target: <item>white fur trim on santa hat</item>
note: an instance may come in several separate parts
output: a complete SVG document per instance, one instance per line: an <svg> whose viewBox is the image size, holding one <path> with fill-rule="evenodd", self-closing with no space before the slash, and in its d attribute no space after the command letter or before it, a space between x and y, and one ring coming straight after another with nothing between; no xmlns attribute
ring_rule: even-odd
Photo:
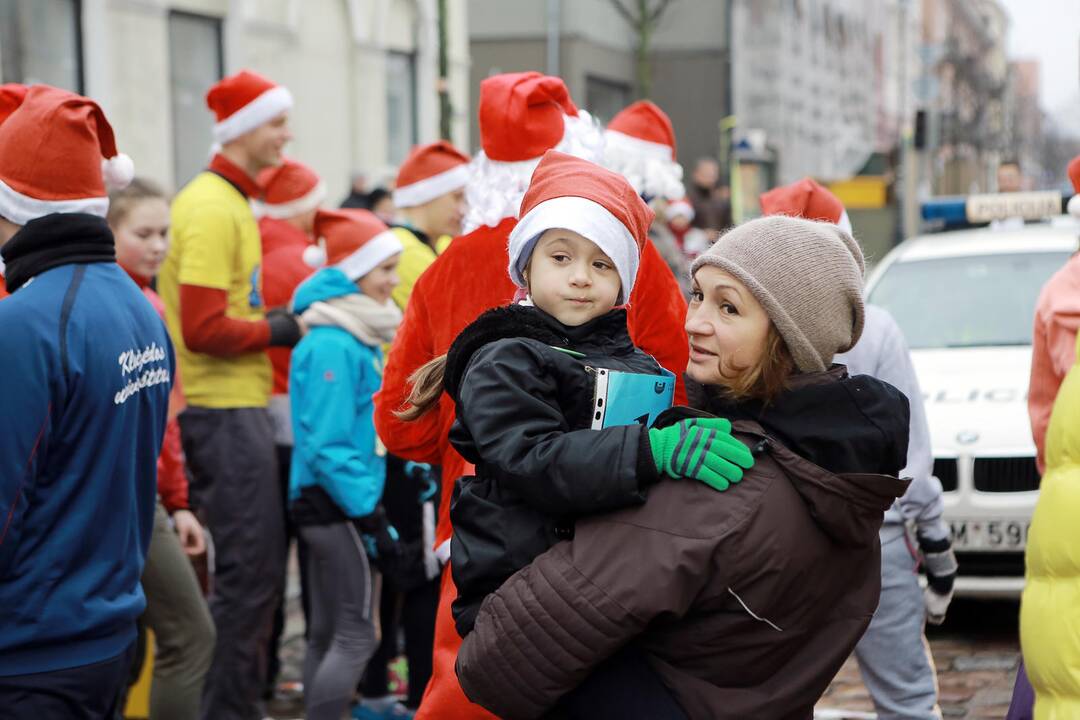
<svg viewBox="0 0 1080 720"><path fill-rule="evenodd" d="M538 239L546 230L557 228L577 232L597 245L615 264L622 284L618 304L625 304L631 294L638 268L639 252L637 244L628 229L604 206L590 199L574 196L565 196L551 199L538 204L523 217L510 234L508 251L510 277L518 287L527 288L523 273Z"/></svg>
<svg viewBox="0 0 1080 720"><path fill-rule="evenodd" d="M106 217L109 205L108 197L47 201L34 198L18 192L0 180L0 216L17 225L22 226L35 219L54 213L86 213Z"/></svg>
<svg viewBox="0 0 1080 720"><path fill-rule="evenodd" d="M640 139L612 130L605 130L604 166L624 176L639 194L651 197L661 197L667 200L676 200L685 196L685 189L682 180L683 168L672 159L672 148L666 145Z"/></svg>
<svg viewBox="0 0 1080 720"><path fill-rule="evenodd" d="M495 227L504 219L518 216L521 202L530 182L532 174L542 157L516 162L493 161L481 150L469 164L469 178L466 187L467 210L463 225L466 234L482 226ZM585 110L579 110L578 117L564 116L564 136L554 149L599 164L603 157L604 138L602 129L595 119Z"/></svg>
<svg viewBox="0 0 1080 720"><path fill-rule="evenodd" d="M264 92L228 117L213 126L213 136L216 143L225 144L271 120L293 106L293 98L289 90L281 85Z"/></svg>
<svg viewBox="0 0 1080 720"><path fill-rule="evenodd" d="M357 250L335 265L340 270L351 280L355 281L367 274L378 265L390 257L403 251L403 247L396 234L388 230L375 236L360 246Z"/></svg>
<svg viewBox="0 0 1080 720"><path fill-rule="evenodd" d="M319 207L327 195L327 188L324 182L320 180L309 192L299 198L283 203L272 204L256 200L251 201L252 208L256 218L267 217L275 219L287 219L310 211Z"/></svg>
<svg viewBox="0 0 1080 720"><path fill-rule="evenodd" d="M469 177L468 164L463 163L450 169L408 185L396 188L392 193L393 203L398 208L407 208L419 206L446 194L464 187L468 181Z"/></svg>

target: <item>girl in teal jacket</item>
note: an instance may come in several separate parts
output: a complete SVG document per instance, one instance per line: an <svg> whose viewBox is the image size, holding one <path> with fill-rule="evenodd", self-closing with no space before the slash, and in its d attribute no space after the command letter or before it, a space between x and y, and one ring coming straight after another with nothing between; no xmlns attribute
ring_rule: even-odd
<svg viewBox="0 0 1080 720"><path fill-rule="evenodd" d="M337 720L347 708L358 681L379 640L372 619L373 591L369 558L384 561L396 551L395 536L379 504L385 481L385 451L374 430L372 397L379 388L382 374L382 345L390 341L402 315L391 300L402 246L394 234L368 210L319 211L314 225L321 244L304 255L314 265L330 264L299 286L293 300L294 310L311 329L292 352L289 382L294 440L289 493L290 511L306 546L305 569L310 592L309 641L304 668L306 718Z"/></svg>

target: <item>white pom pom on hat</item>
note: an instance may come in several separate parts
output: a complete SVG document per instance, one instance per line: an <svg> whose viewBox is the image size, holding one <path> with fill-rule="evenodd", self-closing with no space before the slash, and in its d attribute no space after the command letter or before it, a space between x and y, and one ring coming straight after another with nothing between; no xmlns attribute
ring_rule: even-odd
<svg viewBox="0 0 1080 720"><path fill-rule="evenodd" d="M1072 196L1067 204L1067 210L1068 214L1076 218L1080 218L1080 193Z"/></svg>
<svg viewBox="0 0 1080 720"><path fill-rule="evenodd" d="M111 191L120 190L127 187L134 180L135 173L133 160L127 155L122 152L112 157L102 160L102 175L107 190Z"/></svg>
<svg viewBox="0 0 1080 720"><path fill-rule="evenodd" d="M310 245L303 250L302 257L305 264L312 268L317 269L322 268L327 263L327 255L326 250L323 244L326 241L320 240L318 244Z"/></svg>

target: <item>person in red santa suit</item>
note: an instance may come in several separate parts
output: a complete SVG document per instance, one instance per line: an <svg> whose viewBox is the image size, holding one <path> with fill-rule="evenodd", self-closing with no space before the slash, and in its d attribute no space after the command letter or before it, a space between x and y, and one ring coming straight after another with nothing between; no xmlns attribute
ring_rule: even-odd
<svg viewBox="0 0 1080 720"><path fill-rule="evenodd" d="M285 158L280 165L263 169L256 178L261 198L252 201L252 208L257 218L262 246L262 268L263 300L267 308L286 308L295 290L315 269L304 262L303 253L313 243L314 219L327 194L326 185L310 167L293 159ZM271 347L266 350L272 368L272 389L268 407L273 429L282 502L286 501L293 441L289 408L288 383L289 364L292 350L288 347ZM284 625L284 595L276 608L268 652L265 698L271 698L280 669L278 650ZM286 557L290 541L297 536L287 512L284 517L286 536ZM307 596L301 561L302 597L306 618Z"/></svg>
<svg viewBox="0 0 1080 720"><path fill-rule="evenodd" d="M375 397L375 427L390 452L410 460L442 465L443 486L436 533L437 553L444 562L449 558L449 506L454 481L466 472L465 461L449 446L448 433L454 419L454 403L444 394L437 409L415 422L404 421L394 413L402 410L411 387L409 378L420 366L447 352L457 334L486 310L512 302L516 289L505 270L508 264L507 243L531 175L544 152L552 148L596 162L602 159L603 137L592 117L575 106L562 79L532 72L493 75L480 84L479 118L482 150L472 159L466 193L467 211L463 236L456 238L417 281L387 361L382 389ZM688 360L688 344L683 327L686 306L675 278L650 242L643 249L637 282L628 304L628 325L633 342L681 378ZM462 692L453 669L460 640L449 608L457 593L448 572L444 571L436 627L433 673L417 716L418 720L489 718L493 715L468 701ZM685 389L679 382L675 403L685 403Z"/></svg>
<svg viewBox="0 0 1080 720"><path fill-rule="evenodd" d="M6 84L0 85L0 124L21 104L26 94L27 86L15 83ZM0 258L0 301L9 295L4 278L4 266L2 258Z"/></svg>

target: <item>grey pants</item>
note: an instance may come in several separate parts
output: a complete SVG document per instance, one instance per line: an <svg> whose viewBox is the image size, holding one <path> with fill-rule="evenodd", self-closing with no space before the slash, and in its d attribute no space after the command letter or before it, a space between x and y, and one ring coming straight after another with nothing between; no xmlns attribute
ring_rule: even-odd
<svg viewBox="0 0 1080 720"><path fill-rule="evenodd" d="M361 676L379 641L372 605L379 596L363 545L354 527L348 522L327 525L300 526L299 534L307 548L306 563L310 597L309 638L304 667L305 707L307 720L339 720L349 707Z"/></svg>
<svg viewBox="0 0 1080 720"><path fill-rule="evenodd" d="M190 500L210 529L215 551L210 608L217 631L214 656L203 694L202 719L207 720L258 720L264 716L260 705L266 674L268 644L274 611L284 590L284 510L279 486L270 417L264 408L218 409L190 407L180 415L182 442L191 475Z"/></svg>
<svg viewBox="0 0 1080 720"><path fill-rule="evenodd" d="M863 680L871 695L880 720L939 720L942 716L937 703L937 682L936 673L924 633L925 619L925 604L916 569L917 561L905 537L901 536L882 545L882 587L879 605L868 629L856 647L855 652Z"/></svg>
<svg viewBox="0 0 1080 720"><path fill-rule="evenodd" d="M150 720L194 720L198 718L205 677L213 656L215 633L214 625L191 564L170 524L167 513L159 501L156 507L152 537L142 578L142 585L147 598L144 620L155 636L156 648L150 698Z"/></svg>

